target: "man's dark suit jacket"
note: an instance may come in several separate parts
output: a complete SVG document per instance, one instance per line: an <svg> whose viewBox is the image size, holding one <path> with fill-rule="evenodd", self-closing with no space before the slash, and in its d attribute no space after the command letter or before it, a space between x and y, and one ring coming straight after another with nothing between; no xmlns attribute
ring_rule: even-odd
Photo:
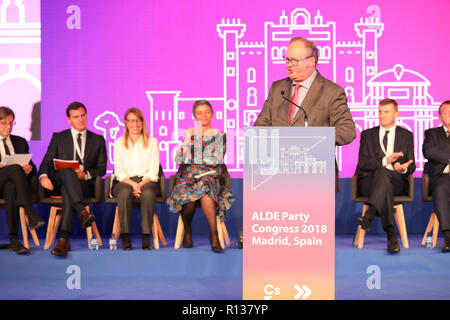
<svg viewBox="0 0 450 320"><path fill-rule="evenodd" d="M15 155L16 154L28 154L29 152L29 146L27 142L24 138L18 136L12 135L10 135L10 138L13 145ZM33 168L31 172L30 172L28 176L30 177L36 174L37 170L35 165L31 159L29 163Z"/></svg>
<svg viewBox="0 0 450 320"><path fill-rule="evenodd" d="M24 138L17 136L13 135L9 135L14 149L14 153L17 154L28 154L29 152L29 146L27 142ZM35 175L36 175L37 171L36 167L31 158L29 163L32 167L32 171L29 173L27 177L29 182L31 181L31 177ZM3 185L0 187L3 188Z"/></svg>
<svg viewBox="0 0 450 320"><path fill-rule="evenodd" d="M318 72L301 105L301 107L308 113L308 126L316 126L335 127L335 134L336 146L345 145L351 143L356 137L355 125L347 103L345 91L341 87L325 78ZM289 123L290 115L290 102L282 98L281 91L284 91L284 96L289 97L293 83L289 77L272 83L269 94L265 102L262 110L253 126L304 126L304 114L300 109L296 114L291 124Z"/></svg>
<svg viewBox="0 0 450 320"><path fill-rule="evenodd" d="M431 176L437 176L443 173L443 171L450 162L450 148L444 127L438 127L436 128L432 128L425 131L425 137L422 149L424 157L428 159L428 161L425 165L424 169L424 173L428 174Z"/></svg>
<svg viewBox="0 0 450 320"><path fill-rule="evenodd" d="M382 167L382 160L385 156L380 144L379 133L380 127L378 126L373 128L362 131L361 135L358 164L355 174L360 177L364 177L374 173L377 169ZM401 175L404 180L407 180L407 177L415 171L414 145L414 141L412 132L397 126L395 131L394 152L403 152L404 156L397 159L398 163L402 164L412 159L414 161L409 165L406 173Z"/></svg>
<svg viewBox="0 0 450 320"><path fill-rule="evenodd" d="M98 176L102 176L106 174L107 158L105 142L103 137L88 130L86 136L86 142L83 163L85 171L88 171L93 179ZM72 134L70 129L53 134L51 141L40 167L39 172L39 176L43 174L49 175L50 172L54 170L53 159L74 160L74 146Z"/></svg>

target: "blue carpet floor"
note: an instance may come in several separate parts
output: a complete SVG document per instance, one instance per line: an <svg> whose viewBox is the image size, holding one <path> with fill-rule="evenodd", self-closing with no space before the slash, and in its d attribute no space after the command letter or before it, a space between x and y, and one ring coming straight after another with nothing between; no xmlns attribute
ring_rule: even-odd
<svg viewBox="0 0 450 320"><path fill-rule="evenodd" d="M212 253L207 236L198 236L194 239L195 247L190 249L173 250L173 238L167 238L168 246L158 250L144 251L140 248L141 242L139 237L132 238L134 250L127 252L120 249L113 251L108 250L107 239L103 239L104 245L99 251L88 251L85 237L71 239L72 250L66 258L56 258L42 248L32 248L28 255L18 255L5 250L0 250L0 299L20 299L69 300L74 299L139 300L146 299L179 300L227 300L242 299L242 252L233 244L220 254ZM367 234L363 250L359 250L352 245L352 235L336 236L336 257L335 298L339 300L416 299L450 300L450 254L441 253L442 237L438 240L437 249L428 249L421 246L421 235L409 235L410 248L401 250L399 254L391 255L386 252L386 241L384 236ZM368 279L373 275L370 271L375 266L379 272L379 288L370 289L367 285ZM80 288L69 289L76 283L76 279L80 279ZM7 238L1 238L0 242L7 242Z"/></svg>

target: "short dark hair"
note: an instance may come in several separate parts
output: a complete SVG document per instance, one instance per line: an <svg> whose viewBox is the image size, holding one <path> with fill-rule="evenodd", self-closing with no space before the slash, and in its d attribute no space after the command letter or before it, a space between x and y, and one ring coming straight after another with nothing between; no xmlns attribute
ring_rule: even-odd
<svg viewBox="0 0 450 320"><path fill-rule="evenodd" d="M87 114L87 110L84 104L80 103L82 102L76 102L76 101L69 104L69 105L66 109L66 114L69 119L70 117L70 111L73 110L77 110L81 108L83 108L86 114Z"/></svg>
<svg viewBox="0 0 450 320"><path fill-rule="evenodd" d="M1 120L9 116L12 116L14 120L15 119L15 115L13 111L13 110L8 107L4 106L1 106L0 109L0 120Z"/></svg>
<svg viewBox="0 0 450 320"><path fill-rule="evenodd" d="M445 100L447 101L442 102L440 106L439 107L439 114L441 114L441 110L443 106L444 105L449 104L450 106L450 100Z"/></svg>
<svg viewBox="0 0 450 320"><path fill-rule="evenodd" d="M380 108L382 106L384 106L389 104L393 104L396 111L398 111L398 104L396 100L388 98L386 98L382 100L379 103Z"/></svg>
<svg viewBox="0 0 450 320"><path fill-rule="evenodd" d="M214 113L213 108L211 104L208 100L198 100L196 101L195 101L193 106L192 113L194 116L195 118L195 111L196 107L198 107L200 105L208 105L210 108L212 113Z"/></svg>

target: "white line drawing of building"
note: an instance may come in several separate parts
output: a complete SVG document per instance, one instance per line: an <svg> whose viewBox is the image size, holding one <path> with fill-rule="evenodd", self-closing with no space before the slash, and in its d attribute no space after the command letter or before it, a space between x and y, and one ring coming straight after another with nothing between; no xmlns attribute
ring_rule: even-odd
<svg viewBox="0 0 450 320"><path fill-rule="evenodd" d="M20 110L20 112L15 112L16 120L16 125L14 126L13 133L22 136L28 140L31 138L32 132L30 131L33 106L41 101L41 85L40 72L41 60L40 55L41 33L41 26L40 22L33 22L27 21L26 9L23 0L2 0L0 3L0 50L1 52L0 61L0 93L2 100L2 105L8 106L14 110ZM39 6L38 0L35 5Z"/></svg>
<svg viewBox="0 0 450 320"><path fill-rule="evenodd" d="M102 132L102 136L104 137L106 145L108 157L108 172L113 172L110 168L114 163L113 155L114 153L113 151L114 141L120 137L123 133L124 123L122 123L118 115L113 112L109 111L105 111L94 119L94 127L98 130Z"/></svg>
<svg viewBox="0 0 450 320"><path fill-rule="evenodd" d="M287 148L280 148L280 173L291 174L303 173L306 174L327 174L327 165L326 161L317 160L315 157L309 154L309 148L300 148L296 146L294 146Z"/></svg>
<svg viewBox="0 0 450 320"><path fill-rule="evenodd" d="M415 151L417 171L422 171L425 162L421 150L424 130L437 125L437 113L438 105L429 94L430 82L422 75L398 63L393 64L393 68L379 71L378 66L378 40L385 32L384 25L379 18L365 17L354 23L355 35L359 41L338 41L336 37L336 21L326 21L318 9L313 15L306 8L296 8L288 16L283 9L278 22L269 21L264 23L264 41L243 41L247 27L240 19L223 19L216 25L219 41L223 41L223 94L217 97L200 96L196 97L183 97L182 90L165 91L149 90L145 92L149 101L151 134L159 140L161 165L169 172L176 171L173 153L176 146L181 142L186 130L193 126L192 107L193 102L199 99L207 99L213 104L215 111L215 119L213 126L227 132L227 152L225 160L229 171L240 173L243 167L243 127L252 126L262 108L272 81L287 77L283 58L287 49L287 44L292 37L305 37L315 42L319 49L319 59L318 68L322 75L342 86L346 92L349 106L357 128L357 138L352 144L336 148L336 155L341 176L351 176L356 166L360 131L378 125L378 102L385 97L391 97L399 102L400 115L397 124L415 132ZM344 157L346 164L344 169L342 164Z"/></svg>

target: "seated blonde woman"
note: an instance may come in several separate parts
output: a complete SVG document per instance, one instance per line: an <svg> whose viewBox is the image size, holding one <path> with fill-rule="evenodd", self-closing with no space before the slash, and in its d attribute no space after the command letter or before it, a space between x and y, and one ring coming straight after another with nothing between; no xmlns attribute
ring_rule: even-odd
<svg viewBox="0 0 450 320"><path fill-rule="evenodd" d="M124 119L126 124L124 136L117 139L114 144L114 171L116 180L112 189L112 193L117 199L118 210L122 239L122 246L124 250L131 250L132 248L129 232L131 219L133 197L140 199L142 220L142 248L145 250L151 250L150 233L152 229L153 217L155 211L156 197L160 194L159 177L159 152L157 139L148 135L143 114L138 108L131 108L126 111Z"/></svg>

